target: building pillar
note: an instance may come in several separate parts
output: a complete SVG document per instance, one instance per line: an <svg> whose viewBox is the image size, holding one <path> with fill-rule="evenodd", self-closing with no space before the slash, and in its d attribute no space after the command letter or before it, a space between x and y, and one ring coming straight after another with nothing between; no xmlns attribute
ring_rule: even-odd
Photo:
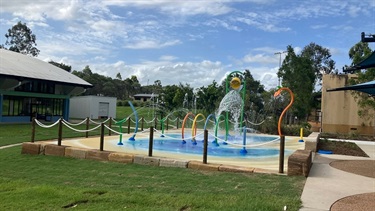
<svg viewBox="0 0 375 211"><path fill-rule="evenodd" d="M0 122L2 122L2 117L3 103L3 94L0 94Z"/></svg>
<svg viewBox="0 0 375 211"><path fill-rule="evenodd" d="M63 117L67 122L69 119L69 112L70 100L71 99L67 98L63 100Z"/></svg>

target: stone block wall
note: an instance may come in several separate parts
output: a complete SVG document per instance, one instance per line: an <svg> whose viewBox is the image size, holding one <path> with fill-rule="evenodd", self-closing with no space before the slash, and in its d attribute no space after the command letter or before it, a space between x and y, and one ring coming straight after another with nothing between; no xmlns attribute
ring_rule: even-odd
<svg viewBox="0 0 375 211"><path fill-rule="evenodd" d="M174 159L162 157L150 157L146 155L138 155L127 153L116 152L106 151L101 151L93 149L79 148L67 146L60 146L51 144L37 143L27 142L23 143L21 153L24 154L45 155L60 156L70 157L80 159L88 159L102 161L107 161L123 163L131 163L143 165L166 167L188 168L197 170L212 171L232 172L245 173L257 173L278 174L277 171L268 170L257 168L253 168L229 165L225 165L212 163L205 164L199 161L193 161Z"/></svg>

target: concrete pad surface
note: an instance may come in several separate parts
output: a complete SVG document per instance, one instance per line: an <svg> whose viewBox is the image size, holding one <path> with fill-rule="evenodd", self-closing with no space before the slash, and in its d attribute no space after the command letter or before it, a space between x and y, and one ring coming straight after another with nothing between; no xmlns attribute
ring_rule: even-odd
<svg viewBox="0 0 375 211"><path fill-rule="evenodd" d="M308 211L306 210L330 210L331 205L340 199L349 196L363 193L374 192L375 188L375 179L354 174L342 171L334 168L329 165L330 161L339 160L366 159L367 158L361 157L330 155L316 155L309 176L306 181L304 189L301 198L304 207L300 210Z"/></svg>

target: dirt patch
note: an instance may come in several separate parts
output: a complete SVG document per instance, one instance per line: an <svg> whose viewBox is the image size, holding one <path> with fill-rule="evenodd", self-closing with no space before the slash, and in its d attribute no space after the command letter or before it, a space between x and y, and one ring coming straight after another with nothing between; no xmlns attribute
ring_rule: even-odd
<svg viewBox="0 0 375 211"><path fill-rule="evenodd" d="M375 202L374 200L375 196L375 192L373 193L367 193L350 196L341 199L337 201L332 205L330 210L333 211L344 211L348 210L349 211L356 210L367 211L371 211L373 210L375 206Z"/></svg>
<svg viewBox="0 0 375 211"><path fill-rule="evenodd" d="M351 142L339 141L333 141L325 139L320 139L318 143L317 150L327 150L332 151L333 154L337 154L344 155L352 156L369 157L361 148L357 146L357 144Z"/></svg>
<svg viewBox="0 0 375 211"><path fill-rule="evenodd" d="M340 170L368 177L375 178L375 160L337 160L339 161L334 161L330 163L330 166Z"/></svg>

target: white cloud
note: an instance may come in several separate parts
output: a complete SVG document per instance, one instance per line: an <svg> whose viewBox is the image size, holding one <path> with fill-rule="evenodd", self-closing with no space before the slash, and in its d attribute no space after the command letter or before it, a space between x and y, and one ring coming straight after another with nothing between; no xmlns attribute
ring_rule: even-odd
<svg viewBox="0 0 375 211"><path fill-rule="evenodd" d="M177 45L183 43L179 40L174 40L163 42L161 42L157 40L140 40L132 43L128 44L124 46L125 48L134 49L158 49L166 47L171 46Z"/></svg>
<svg viewBox="0 0 375 211"><path fill-rule="evenodd" d="M165 61L172 61L177 59L177 57L170 55L164 55L160 57L160 60Z"/></svg>
<svg viewBox="0 0 375 211"><path fill-rule="evenodd" d="M256 55L250 54L248 54L244 56L243 61L246 63L250 63L267 64L278 64L279 60L276 56L272 54L273 55L265 54L254 54Z"/></svg>
<svg viewBox="0 0 375 211"><path fill-rule="evenodd" d="M246 24L250 26L253 26L264 31L271 32L280 32L292 30L288 27L279 27L272 23L267 23L266 21L262 20L254 20L250 18L238 17L237 19L236 17L236 21Z"/></svg>
<svg viewBox="0 0 375 211"><path fill-rule="evenodd" d="M110 0L106 0L103 4L109 5L113 5L125 7L136 7L144 9L146 8L151 9L156 9L165 14L183 16L190 16L202 14L210 15L215 16L219 15L226 14L232 11L232 8L220 1L206 1L202 0L188 1L181 1L159 0L137 1L128 1Z"/></svg>

